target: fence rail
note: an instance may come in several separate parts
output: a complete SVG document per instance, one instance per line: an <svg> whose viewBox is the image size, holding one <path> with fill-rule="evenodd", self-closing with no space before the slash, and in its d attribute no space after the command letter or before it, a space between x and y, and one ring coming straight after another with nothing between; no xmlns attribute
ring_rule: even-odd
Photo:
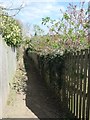
<svg viewBox="0 0 90 120"><path fill-rule="evenodd" d="M64 81L63 94L64 92L63 97L63 101L67 101L66 104L69 109L76 117L77 118L89 119L89 96L90 98L89 93L89 89L88 91L89 85L87 84L90 84L89 82L90 76L90 68L89 70L90 65L89 60L90 62L90 49L85 49L87 50L82 50L75 53L69 53L66 57L65 62L65 66Z"/></svg>

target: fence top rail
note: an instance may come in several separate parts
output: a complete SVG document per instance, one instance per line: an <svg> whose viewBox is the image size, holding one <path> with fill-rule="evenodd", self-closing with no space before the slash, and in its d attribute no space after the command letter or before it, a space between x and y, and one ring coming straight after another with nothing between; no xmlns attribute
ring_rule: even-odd
<svg viewBox="0 0 90 120"><path fill-rule="evenodd" d="M88 58L90 58L90 48L86 48L88 49L83 49L80 51L70 52L66 53L66 55L64 56L72 58L70 57L74 58L72 57L77 56L75 57L79 56L80 58L81 54L84 58L86 53L88 54Z"/></svg>

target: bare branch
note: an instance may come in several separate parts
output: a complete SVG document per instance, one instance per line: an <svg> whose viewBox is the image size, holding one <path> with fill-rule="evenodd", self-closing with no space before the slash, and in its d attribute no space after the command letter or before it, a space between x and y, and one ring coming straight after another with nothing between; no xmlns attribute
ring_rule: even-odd
<svg viewBox="0 0 90 120"><path fill-rule="evenodd" d="M7 12L8 16L11 17L12 17L17 15L21 10L22 8L23 10L24 6L22 3L19 7L15 8L8 8L0 6L0 8L2 11L0 14L4 16L4 14L5 16ZM8 12L12 12L10 11L15 11L15 14L11 15L8 14ZM3 11L6 11L5 14L4 13Z"/></svg>
<svg viewBox="0 0 90 120"><path fill-rule="evenodd" d="M14 10L12 11L20 10L25 7L22 5L24 4L20 5L20 7L16 8L8 8L2 7L2 10L6 10L9 11Z"/></svg>

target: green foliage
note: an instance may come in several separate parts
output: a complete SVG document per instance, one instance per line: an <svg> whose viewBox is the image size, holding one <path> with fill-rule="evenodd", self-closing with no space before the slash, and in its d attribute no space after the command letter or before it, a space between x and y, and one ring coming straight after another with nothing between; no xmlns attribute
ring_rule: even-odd
<svg viewBox="0 0 90 120"><path fill-rule="evenodd" d="M43 36L35 36L31 38L31 42L30 42L34 47L35 50L41 54L45 55L46 53L46 55L52 53L50 54L57 52L55 53L59 52L56 50L58 50L60 46L59 43L57 43L56 37L59 37L57 36L55 36L53 37L49 35L45 35Z"/></svg>
<svg viewBox="0 0 90 120"><path fill-rule="evenodd" d="M55 38L54 36L58 35L58 37L56 37L57 45L61 46L59 47L58 47L60 51L67 51L65 50L71 51L71 50L73 51L82 49L87 48L89 44L88 43L88 30L89 26L88 15L88 10L85 10L84 7L84 2L81 2L79 6L79 8L78 10L78 6L77 6L73 4L69 4L69 6L68 6L66 11L61 13L63 14L63 17L61 19L57 20L53 20L49 17L47 17L42 19L42 24L47 26L48 23L49 33L51 36ZM55 45L53 46L56 46L56 42Z"/></svg>
<svg viewBox="0 0 90 120"><path fill-rule="evenodd" d="M47 18L42 18L42 24L46 25L46 23L50 21L50 17L45 17Z"/></svg>
<svg viewBox="0 0 90 120"><path fill-rule="evenodd" d="M54 91L56 87L59 91L61 88L63 80L63 76L62 76L64 68L64 56L62 56L59 54L48 54L46 55L38 55L39 66L39 70L42 72L40 72L41 74L44 78L44 79L50 87L51 87Z"/></svg>
<svg viewBox="0 0 90 120"><path fill-rule="evenodd" d="M44 32L43 29L41 29L39 25L35 25L33 26L34 28L35 36L39 35L43 35Z"/></svg>
<svg viewBox="0 0 90 120"><path fill-rule="evenodd" d="M66 12L63 16L63 19L68 20L71 18L69 16Z"/></svg>
<svg viewBox="0 0 90 120"><path fill-rule="evenodd" d="M63 16L57 20L54 20L49 17L43 18L42 19L42 24L46 26L47 27L49 32L45 35L41 36L40 34L35 34L37 35L31 38L31 43L34 47L35 50L41 54L45 55L52 54L58 54L63 55L66 51L68 52L75 51L79 50L84 49L90 46L88 42L88 30L89 26L88 15L88 10L85 10L84 7L84 2L80 3L79 7L73 4L69 4L66 11L61 13ZM34 26L35 30L34 29L35 33L39 33L40 30L41 32L41 28L37 25Z"/></svg>
<svg viewBox="0 0 90 120"><path fill-rule="evenodd" d="M0 29L2 36L6 42L9 46L13 46L17 47L21 44L22 40L21 26L20 25L19 21L18 21L13 18L8 16L9 15L2 14L2 16L0 16L1 21L0 24L1 29L0 27L1 31Z"/></svg>

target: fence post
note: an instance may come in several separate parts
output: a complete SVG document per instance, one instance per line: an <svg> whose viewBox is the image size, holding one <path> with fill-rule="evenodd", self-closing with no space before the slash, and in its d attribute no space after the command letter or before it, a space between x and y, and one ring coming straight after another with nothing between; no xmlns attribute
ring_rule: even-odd
<svg viewBox="0 0 90 120"><path fill-rule="evenodd" d="M90 47L89 50L89 66L88 79L88 100L89 110L88 113L89 111L88 115L89 119L90 119Z"/></svg>
<svg viewBox="0 0 90 120"><path fill-rule="evenodd" d="M88 116L90 120L90 101L89 103L90 99L90 47L89 49L89 66L88 79L88 99L89 109L88 113L89 111L89 115ZM88 8L89 12L88 17L89 15L89 24L90 22L90 0L88 3ZM90 45L90 27L89 25L88 32L88 39Z"/></svg>
<svg viewBox="0 0 90 120"><path fill-rule="evenodd" d="M0 58L1 56L0 61L0 119L2 119L2 38L0 34Z"/></svg>

